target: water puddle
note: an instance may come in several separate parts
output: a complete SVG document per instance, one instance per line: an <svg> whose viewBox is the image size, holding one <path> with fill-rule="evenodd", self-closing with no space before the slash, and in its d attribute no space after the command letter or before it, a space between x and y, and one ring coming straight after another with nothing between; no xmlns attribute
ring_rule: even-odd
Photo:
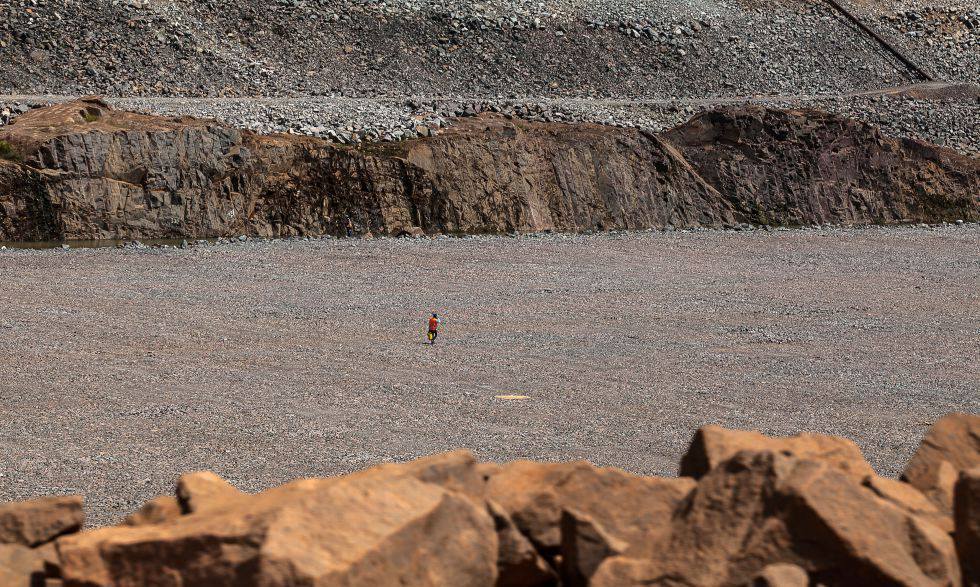
<svg viewBox="0 0 980 587"><path fill-rule="evenodd" d="M213 243L218 239L148 239L139 241L122 239L96 240L39 241L0 241L0 246L9 249L52 249L61 248L65 245L71 248L113 248L127 246L144 246L148 247L171 246L178 247L186 240L189 244L204 240Z"/></svg>

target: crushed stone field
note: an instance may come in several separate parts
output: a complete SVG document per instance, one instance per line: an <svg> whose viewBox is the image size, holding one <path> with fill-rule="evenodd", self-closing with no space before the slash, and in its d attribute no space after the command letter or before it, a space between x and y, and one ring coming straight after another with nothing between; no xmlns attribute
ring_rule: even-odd
<svg viewBox="0 0 980 587"><path fill-rule="evenodd" d="M672 474L696 427L712 423L782 435L811 430L855 439L880 474L896 475L930 424L949 411L980 413L980 226L961 226L730 232L720 231L420 239L277 241L150 249L1 250L0 269L0 502L51 494L84 494L90 525L113 523L151 497L171 492L177 475L188 470L212 469L245 491L256 491L296 477L329 475L454 448L471 448L482 460L586 460L645 474ZM423 344L424 318L438 311L444 325L436 346Z"/></svg>

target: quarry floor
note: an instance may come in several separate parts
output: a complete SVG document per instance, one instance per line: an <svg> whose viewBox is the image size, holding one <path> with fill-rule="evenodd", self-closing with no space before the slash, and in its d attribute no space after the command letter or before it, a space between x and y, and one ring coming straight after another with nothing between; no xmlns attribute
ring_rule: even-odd
<svg viewBox="0 0 980 587"><path fill-rule="evenodd" d="M418 240L248 242L177 249L0 250L0 501L57 493L84 493L91 525L113 523L154 495L169 493L182 471L211 468L244 490L255 491L300 476L323 476L464 446L485 460L587 460L640 473L672 475L695 429L707 422L783 435L809 430L854 438L880 473L897 475L931 421L950 411L980 412L980 226L675 233ZM424 318L433 310L444 320L436 346L423 345Z"/></svg>

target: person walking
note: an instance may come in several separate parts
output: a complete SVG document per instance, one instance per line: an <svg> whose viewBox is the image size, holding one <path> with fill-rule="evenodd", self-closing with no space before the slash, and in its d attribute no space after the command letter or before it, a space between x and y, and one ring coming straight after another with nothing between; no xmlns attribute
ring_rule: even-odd
<svg viewBox="0 0 980 587"><path fill-rule="evenodd" d="M430 345L434 344L436 339L438 335L438 328L441 322L438 317L436 313L433 313L428 321L428 333L427 335Z"/></svg>

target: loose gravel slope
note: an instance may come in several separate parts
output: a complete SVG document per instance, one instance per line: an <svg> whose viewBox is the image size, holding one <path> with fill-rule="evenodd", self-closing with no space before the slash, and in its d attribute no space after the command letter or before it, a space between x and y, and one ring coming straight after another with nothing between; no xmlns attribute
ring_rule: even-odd
<svg viewBox="0 0 980 587"><path fill-rule="evenodd" d="M0 456L0 501L53 493L85 493L92 523L109 523L153 495L169 492L179 471L211 468L250 491L300 476L326 475L457 447L469 447L484 459L585 459L642 473L671 473L695 428L711 422L781 434L809 430L853 437L882 473L895 474L932 420L951 410L980 412L979 228L969 225L948 228L672 233L566 237L246 243L186 249L0 251ZM440 312L446 327L435 348L421 344L424 319L430 309ZM499 394L524 394L528 400L496 400Z"/></svg>

